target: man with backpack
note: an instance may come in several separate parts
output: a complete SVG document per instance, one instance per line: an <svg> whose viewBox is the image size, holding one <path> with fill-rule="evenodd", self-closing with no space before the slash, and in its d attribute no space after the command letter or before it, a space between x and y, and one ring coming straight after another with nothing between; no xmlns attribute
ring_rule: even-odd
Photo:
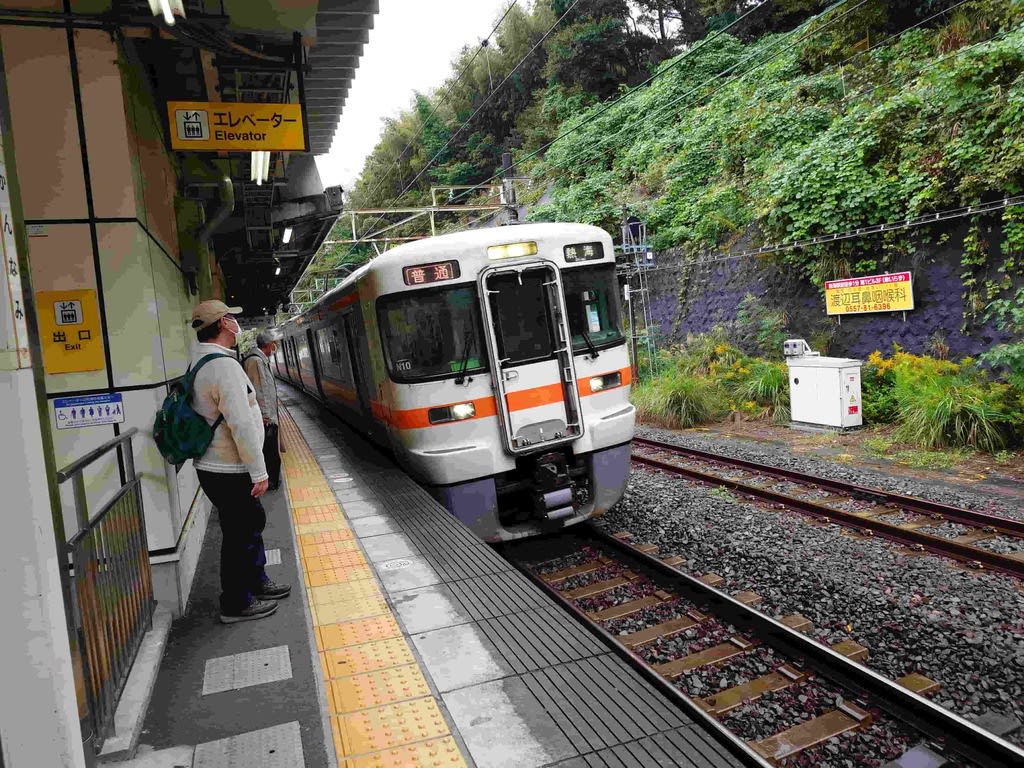
<svg viewBox="0 0 1024 768"><path fill-rule="evenodd" d="M274 491L279 488L280 478L280 467L278 411L276 381L270 366L269 360L276 350L278 341L281 337L279 333L267 330L258 334L256 338L256 348L245 355L242 359L243 368L253 385L262 416L264 431L263 453L269 478L269 490Z"/></svg>
<svg viewBox="0 0 1024 768"><path fill-rule="evenodd" d="M262 452L263 420L255 393L232 350L242 329L233 316L243 310L214 300L201 302L194 308L192 326L196 330L198 343L194 347L186 380L190 382L191 408L212 427L213 437L205 451L194 462L201 487L218 511L222 534L220 619L224 624L263 618L276 612L278 600L290 594L290 586L273 583L264 572L266 560L262 534L267 519L260 498L268 488L268 477Z"/></svg>

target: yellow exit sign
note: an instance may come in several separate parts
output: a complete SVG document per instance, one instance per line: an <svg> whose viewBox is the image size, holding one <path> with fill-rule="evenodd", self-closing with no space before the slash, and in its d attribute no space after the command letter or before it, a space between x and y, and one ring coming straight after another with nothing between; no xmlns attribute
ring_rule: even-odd
<svg viewBox="0 0 1024 768"><path fill-rule="evenodd" d="M306 151L306 143L303 128L301 104L287 104L232 102L167 102L168 116L171 129L171 143L174 150L185 151Z"/></svg>

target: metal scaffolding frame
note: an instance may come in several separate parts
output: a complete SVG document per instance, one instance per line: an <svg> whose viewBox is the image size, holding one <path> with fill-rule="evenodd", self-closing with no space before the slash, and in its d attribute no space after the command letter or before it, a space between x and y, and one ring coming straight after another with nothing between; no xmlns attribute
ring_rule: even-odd
<svg viewBox="0 0 1024 768"><path fill-rule="evenodd" d="M654 264L653 251L648 241L646 223L636 220L625 221L621 226L621 244L616 247L616 272L625 287L625 297L629 314L629 338L635 379L639 373L640 352L647 355L649 372L656 373L658 369L656 330L651 309L648 272ZM638 313L643 326L637 324Z"/></svg>

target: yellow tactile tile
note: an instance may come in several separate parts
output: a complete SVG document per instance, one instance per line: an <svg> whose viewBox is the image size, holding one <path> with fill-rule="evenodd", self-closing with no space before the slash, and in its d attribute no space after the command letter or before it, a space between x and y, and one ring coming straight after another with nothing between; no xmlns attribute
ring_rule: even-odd
<svg viewBox="0 0 1024 768"><path fill-rule="evenodd" d="M347 529L347 524L340 520L331 520L333 521L317 522L302 524L296 524L295 529L297 534L306 534L324 532L328 532Z"/></svg>
<svg viewBox="0 0 1024 768"><path fill-rule="evenodd" d="M345 583L373 578L373 572L369 565L364 564L340 568L322 570L307 572L305 578L306 584L311 587Z"/></svg>
<svg viewBox="0 0 1024 768"><path fill-rule="evenodd" d="M361 551L356 547L350 551L328 555L307 557L303 558L303 564L308 571L313 571L356 566L365 564L366 560ZM354 546L356 542L352 542Z"/></svg>
<svg viewBox="0 0 1024 768"><path fill-rule="evenodd" d="M321 522L335 520L344 520L341 508L337 503L311 505L296 509L293 513L293 519L297 523L302 523Z"/></svg>
<svg viewBox="0 0 1024 768"><path fill-rule="evenodd" d="M281 419L283 462L292 519L298 539L304 581L318 649L339 768L397 768L401 766L429 766L433 768L460 768L466 765L409 647L340 506L296 424L284 408Z"/></svg>
<svg viewBox="0 0 1024 768"><path fill-rule="evenodd" d="M393 615L388 614L381 616L339 623L332 625L318 627L316 633L320 650L330 650L382 640L402 637L401 631Z"/></svg>
<svg viewBox="0 0 1024 768"><path fill-rule="evenodd" d="M314 615L316 624L320 626L339 622L371 617L391 613L384 597L368 597L366 598L357 598L341 602L337 602L326 605L317 605L311 606L311 611Z"/></svg>
<svg viewBox="0 0 1024 768"><path fill-rule="evenodd" d="M466 763L454 739L450 737L434 739L356 757L350 758L343 764L343 768L464 768ZM340 742L340 732L335 730L336 742Z"/></svg>
<svg viewBox="0 0 1024 768"><path fill-rule="evenodd" d="M294 509L300 509L311 506L330 505L337 507L336 500L334 494L328 487L319 488L299 487L290 487L289 492L290 501Z"/></svg>
<svg viewBox="0 0 1024 768"><path fill-rule="evenodd" d="M337 717L345 754L352 755L383 750L418 741L449 735L449 730L433 698L411 700L365 710Z"/></svg>
<svg viewBox="0 0 1024 768"><path fill-rule="evenodd" d="M331 682L334 704L333 713L344 714L366 709L428 696L431 692L417 664L410 664L402 666L335 679Z"/></svg>
<svg viewBox="0 0 1024 768"><path fill-rule="evenodd" d="M303 557L317 557L323 555L335 555L345 552L351 552L354 548L351 543L354 538L351 530L347 528L335 530L326 530L324 534L334 534L339 538L332 542L323 542L306 544L300 545Z"/></svg>
<svg viewBox="0 0 1024 768"><path fill-rule="evenodd" d="M310 592L314 605L319 606L360 599L384 596L374 580L362 580L349 583L311 587Z"/></svg>
<svg viewBox="0 0 1024 768"><path fill-rule="evenodd" d="M364 673L415 663L415 659L405 637L396 637L322 652L328 674L332 678Z"/></svg>

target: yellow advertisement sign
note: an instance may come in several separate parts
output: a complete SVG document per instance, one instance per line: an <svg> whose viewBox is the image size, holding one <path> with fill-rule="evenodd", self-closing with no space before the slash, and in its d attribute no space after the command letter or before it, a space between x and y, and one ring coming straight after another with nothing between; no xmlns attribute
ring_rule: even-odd
<svg viewBox="0 0 1024 768"><path fill-rule="evenodd" d="M291 150L304 151L306 147L301 108L298 104L231 102L167 102L172 148L181 151L286 151Z"/></svg>
<svg viewBox="0 0 1024 768"><path fill-rule="evenodd" d="M80 290L46 291L36 292L37 310L45 373L52 374L103 370L105 366L104 351L96 292L93 288Z"/></svg>
<svg viewBox="0 0 1024 768"><path fill-rule="evenodd" d="M827 315L837 315L910 310L914 309L911 272L901 272L825 282Z"/></svg>

